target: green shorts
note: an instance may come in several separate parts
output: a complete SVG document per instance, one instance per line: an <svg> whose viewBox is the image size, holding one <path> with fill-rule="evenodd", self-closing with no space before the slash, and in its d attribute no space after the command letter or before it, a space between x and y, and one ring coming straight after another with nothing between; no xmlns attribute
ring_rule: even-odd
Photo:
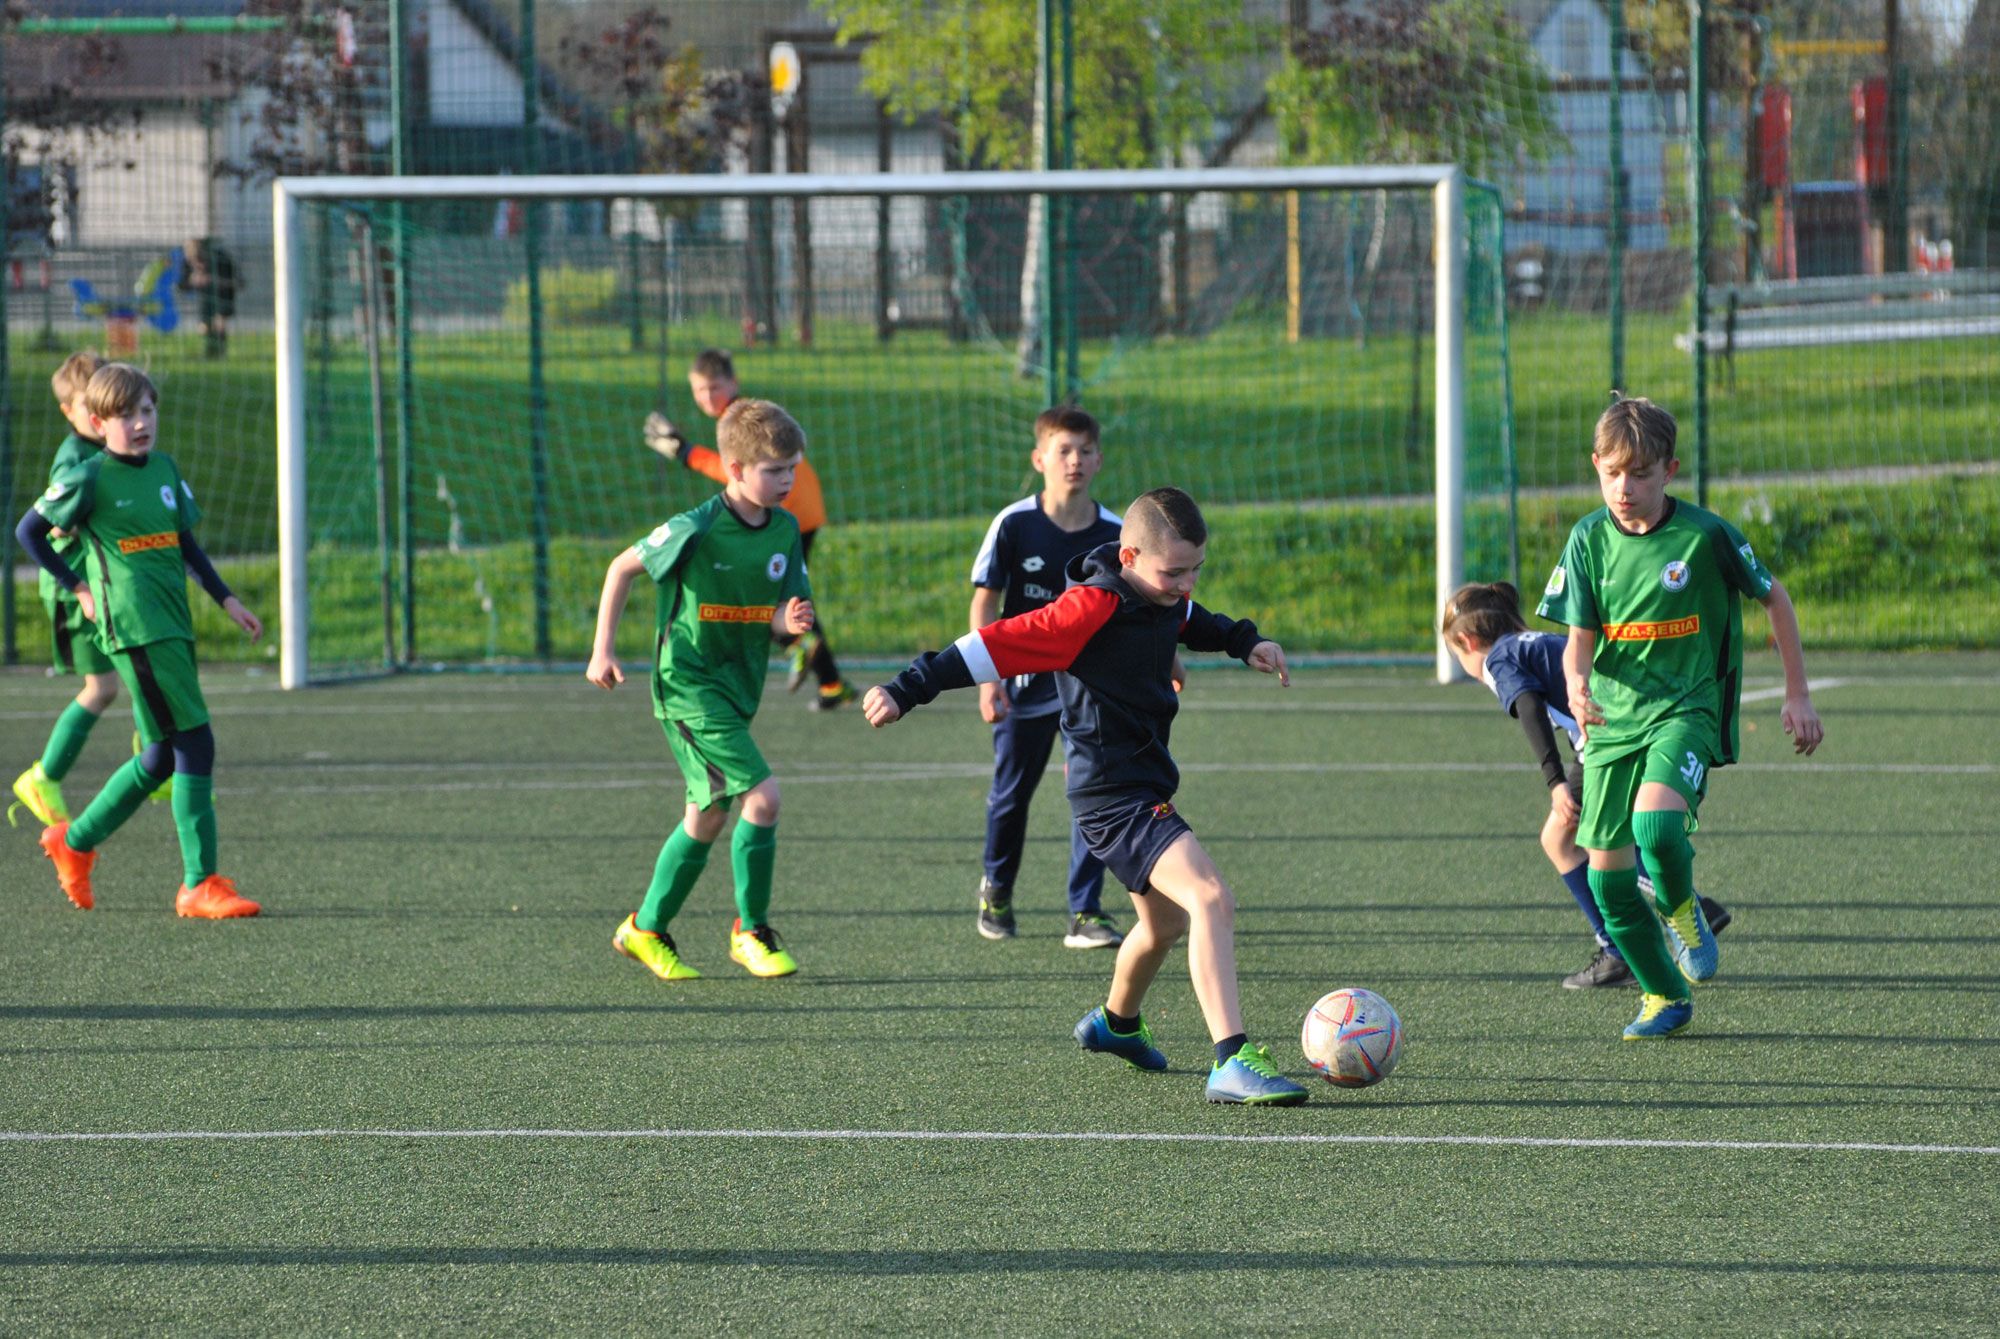
<svg viewBox="0 0 2000 1339"><path fill-rule="evenodd" d="M115 652L110 658L132 699L135 724L141 739L148 743L168 740L176 733L208 724L210 718L198 679L194 642L183 639L167 639Z"/></svg>
<svg viewBox="0 0 2000 1339"><path fill-rule="evenodd" d="M1673 788L1687 803L1689 831L1694 831L1700 802L1705 795L1709 769L1720 752L1717 733L1712 723L1700 718L1684 718L1667 722L1650 739L1620 756L1602 761L1587 756L1583 773L1581 814L1576 843L1586 850L1619 850L1634 844L1632 817L1638 790L1644 782L1657 782Z"/></svg>
<svg viewBox="0 0 2000 1339"><path fill-rule="evenodd" d="M51 620L52 662L57 673L86 675L110 673L114 669L111 660L97 642L95 625L84 618L74 597L44 598L44 606Z"/></svg>
<svg viewBox="0 0 2000 1339"><path fill-rule="evenodd" d="M661 723L674 757L685 778L688 803L702 810L746 793L772 775L770 768L750 735L748 721L733 717L713 717L684 720L665 720Z"/></svg>

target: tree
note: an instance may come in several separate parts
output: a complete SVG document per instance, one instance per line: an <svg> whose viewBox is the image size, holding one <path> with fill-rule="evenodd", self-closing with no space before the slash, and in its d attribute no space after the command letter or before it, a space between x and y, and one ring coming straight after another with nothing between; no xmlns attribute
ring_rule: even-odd
<svg viewBox="0 0 2000 1339"><path fill-rule="evenodd" d="M1076 168L1128 168L1176 165L1210 138L1219 107L1228 106L1255 52L1269 49L1276 30L1245 19L1242 0L1072 0ZM1037 48L1038 0L815 0L815 6L837 24L841 42L864 40L863 85L905 121L935 115L945 122L964 164L975 169L1044 168ZM1031 370L1039 336L1033 292L1042 199L1030 199L1023 281L1021 364Z"/></svg>

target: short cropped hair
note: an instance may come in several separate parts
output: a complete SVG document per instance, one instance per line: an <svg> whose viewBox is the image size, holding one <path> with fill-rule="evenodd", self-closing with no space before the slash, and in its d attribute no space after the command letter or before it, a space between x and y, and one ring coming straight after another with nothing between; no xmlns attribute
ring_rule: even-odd
<svg viewBox="0 0 2000 1339"><path fill-rule="evenodd" d="M1100 427L1096 419L1086 411L1074 405L1061 405L1046 409L1039 414L1034 423L1034 440L1038 446L1044 438L1058 432L1078 433L1086 437L1089 444L1094 446L1100 443Z"/></svg>
<svg viewBox="0 0 2000 1339"><path fill-rule="evenodd" d="M1527 626L1520 612L1518 591L1510 582L1468 583L1457 589L1446 602L1440 620L1439 630L1448 643L1459 644L1468 636L1490 646L1505 635L1527 631Z"/></svg>
<svg viewBox="0 0 2000 1339"><path fill-rule="evenodd" d="M709 379L726 379L732 381L737 379L731 355L722 349L711 347L702 350L695 358L690 368L691 372Z"/></svg>
<svg viewBox="0 0 2000 1339"><path fill-rule="evenodd" d="M717 449L725 459L747 465L802 456L806 448L806 436L802 428L782 407L771 401L745 398L733 402L719 420L717 430Z"/></svg>
<svg viewBox="0 0 2000 1339"><path fill-rule="evenodd" d="M1209 533L1198 506L1188 494L1178 488L1164 487L1147 492L1134 501L1125 513L1121 530L1121 544L1144 551L1155 551L1171 538L1195 545L1205 545Z"/></svg>
<svg viewBox="0 0 2000 1339"><path fill-rule="evenodd" d="M98 418L112 418L131 412L149 395L157 404L158 392L144 371L126 363L106 363L91 376L85 390L85 402L88 412Z"/></svg>
<svg viewBox="0 0 2000 1339"><path fill-rule="evenodd" d="M1642 467L1662 463L1674 457L1678 425L1670 412L1643 397L1617 399L1601 416L1595 428L1593 453L1609 463L1633 463Z"/></svg>
<svg viewBox="0 0 2000 1339"><path fill-rule="evenodd" d="M52 389L57 400L66 408L72 403L77 395L85 390L91 378L105 362L95 350L81 350L69 356L51 377Z"/></svg>

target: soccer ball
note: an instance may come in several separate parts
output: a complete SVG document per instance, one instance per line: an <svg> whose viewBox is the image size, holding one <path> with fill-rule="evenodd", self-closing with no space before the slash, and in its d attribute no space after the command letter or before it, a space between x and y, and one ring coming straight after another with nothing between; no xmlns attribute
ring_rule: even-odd
<svg viewBox="0 0 2000 1339"><path fill-rule="evenodd" d="M1302 1050L1311 1067L1329 1083L1350 1087L1372 1086L1390 1074L1399 1059L1402 1029L1398 1015L1385 999L1371 991L1359 988L1343 988L1329 993L1316 1002L1304 1020L1301 1037Z"/></svg>

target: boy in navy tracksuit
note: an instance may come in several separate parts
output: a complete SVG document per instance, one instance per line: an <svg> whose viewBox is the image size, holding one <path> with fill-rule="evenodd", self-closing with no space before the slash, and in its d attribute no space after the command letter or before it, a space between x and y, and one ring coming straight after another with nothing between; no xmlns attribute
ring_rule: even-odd
<svg viewBox="0 0 2000 1339"><path fill-rule="evenodd" d="M1076 823L1092 851L1132 892L1137 922L1120 947L1107 1003L1082 1018L1073 1033L1084 1050L1115 1054L1141 1070L1167 1067L1140 1014L1143 997L1174 942L1187 933L1190 976L1216 1051L1205 1094L1211 1102L1287 1105L1305 1101L1306 1090L1278 1071L1265 1047L1247 1043L1239 1010L1233 939L1234 896L1172 800L1180 777L1167 746L1178 704L1171 678L1177 647L1227 653L1290 684L1283 650L1248 622L1231 620L1201 608L1190 599L1205 557L1207 528L1193 500L1176 488L1147 492L1126 511L1120 537L1071 562L1064 595L1044 608L970 632L944 651L924 654L892 682L869 690L863 713L879 729L948 689L1054 669L1062 702L1062 729L1071 746L1067 788Z"/></svg>
<svg viewBox="0 0 2000 1339"><path fill-rule="evenodd" d="M1044 482L1041 490L1004 508L989 526L971 570L970 628L976 632L994 622L1043 608L1060 597L1070 561L1119 536L1121 519L1090 497L1090 483L1102 465L1099 424L1086 411L1072 405L1045 409L1035 420L1031 463ZM989 796L977 928L986 939L1003 940L1016 936L1012 889L1022 863L1030 803L1047 766L1058 731L1061 704L1052 673L1042 672L979 685L981 715L992 727L995 768ZM1123 937L1100 905L1104 866L1073 827L1068 885L1069 923L1064 945L1076 949L1117 948Z"/></svg>

